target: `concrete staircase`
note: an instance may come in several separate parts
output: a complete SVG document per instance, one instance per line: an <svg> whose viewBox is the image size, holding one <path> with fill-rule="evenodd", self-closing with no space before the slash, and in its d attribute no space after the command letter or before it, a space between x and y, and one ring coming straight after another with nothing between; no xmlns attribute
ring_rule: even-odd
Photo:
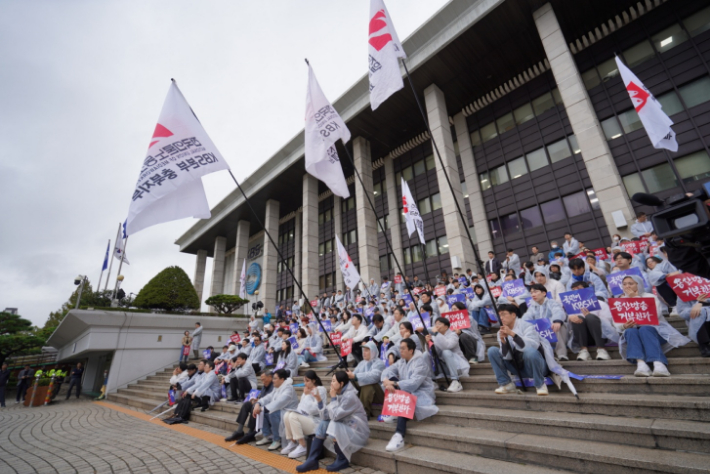
<svg viewBox="0 0 710 474"><path fill-rule="evenodd" d="M664 472L691 473L710 472L710 359L701 358L694 343L667 353L672 378L637 378L633 376L634 366L620 359L617 348L608 348L613 359L608 361L562 362L565 368L577 374L594 375L626 375L620 380L588 379L574 382L581 399L574 398L565 386L561 392L552 386L548 397L538 397L533 390L521 394L497 395L492 391L497 387L489 362L472 365L469 377L461 379L465 391L454 394L437 392L438 414L422 422L411 422L408 427L407 448L396 453L387 453L384 448L396 427L370 420L371 438L367 446L352 457L355 464L390 473L491 473L498 472L537 473L555 471L595 473L641 473ZM148 411L165 399L170 370L165 370L109 395L109 400ZM236 429L235 421L240 405L220 402L207 412L193 412L191 423L204 424L230 432ZM338 357L328 350L328 362L310 364L322 378ZM685 333L685 323L674 315L668 321ZM484 336L487 346L496 345L495 334ZM327 387L331 381L323 379Z"/></svg>

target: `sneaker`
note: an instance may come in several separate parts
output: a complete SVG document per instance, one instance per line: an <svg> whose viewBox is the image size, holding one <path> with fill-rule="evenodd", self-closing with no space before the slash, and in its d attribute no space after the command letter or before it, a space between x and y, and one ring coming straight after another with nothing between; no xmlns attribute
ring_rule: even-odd
<svg viewBox="0 0 710 474"><path fill-rule="evenodd" d="M469 364L478 364L478 360L477 358L473 358L469 360Z"/></svg>
<svg viewBox="0 0 710 474"><path fill-rule="evenodd" d="M263 438L256 442L257 447L258 446L262 446L268 444L272 442L272 439L267 437L263 437Z"/></svg>
<svg viewBox="0 0 710 474"><path fill-rule="evenodd" d="M611 358L609 354L606 349L600 348L597 351L596 356L596 360L610 360Z"/></svg>
<svg viewBox="0 0 710 474"><path fill-rule="evenodd" d="M290 441L288 445L280 451L282 455L286 455L293 451L299 444L294 441Z"/></svg>
<svg viewBox="0 0 710 474"><path fill-rule="evenodd" d="M569 361L569 359L567 355L561 355L560 357L559 355L559 360L562 361Z"/></svg>
<svg viewBox="0 0 710 474"><path fill-rule="evenodd" d="M304 361L300 365L301 368L310 368L310 365Z"/></svg>
<svg viewBox="0 0 710 474"><path fill-rule="evenodd" d="M662 363L658 361L654 362L654 366L652 376L657 377L668 377L671 375L668 370L666 366Z"/></svg>
<svg viewBox="0 0 710 474"><path fill-rule="evenodd" d="M386 447L386 451L390 452L394 452L399 450L404 447L404 441L402 435L399 433L395 433L391 439Z"/></svg>
<svg viewBox="0 0 710 474"><path fill-rule="evenodd" d="M270 446L269 444L268 450L270 451L273 451L279 449L281 446L281 442L279 441L273 441Z"/></svg>
<svg viewBox="0 0 710 474"><path fill-rule="evenodd" d="M307 454L307 448L302 446L299 444L294 450L289 453L288 457L292 459L294 459L298 458Z"/></svg>
<svg viewBox="0 0 710 474"><path fill-rule="evenodd" d="M547 396L549 393L546 384L543 384L542 387L538 388L536 388L537 394L539 396Z"/></svg>
<svg viewBox="0 0 710 474"><path fill-rule="evenodd" d="M382 417L382 421L389 424L396 423L398 418L399 417L386 415Z"/></svg>
<svg viewBox="0 0 710 474"><path fill-rule="evenodd" d="M495 390L496 395L497 394L504 394L515 393L517 392L517 388L513 382L511 382L504 386L501 386Z"/></svg>
<svg viewBox="0 0 710 474"><path fill-rule="evenodd" d="M577 361L587 361L591 359L591 356L588 350L589 349L581 349L577 356Z"/></svg>
<svg viewBox="0 0 710 474"><path fill-rule="evenodd" d="M452 393L459 392L463 390L463 388L459 380L452 380L452 382L451 383L446 391Z"/></svg>
<svg viewBox="0 0 710 474"><path fill-rule="evenodd" d="M638 360L637 363L637 369L634 373L634 376L639 377L647 377L651 376L651 370L646 363L642 360Z"/></svg>

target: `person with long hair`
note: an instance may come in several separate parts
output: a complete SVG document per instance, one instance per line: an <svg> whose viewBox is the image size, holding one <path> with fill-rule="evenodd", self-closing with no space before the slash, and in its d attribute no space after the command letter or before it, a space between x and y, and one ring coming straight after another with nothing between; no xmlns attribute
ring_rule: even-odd
<svg viewBox="0 0 710 474"><path fill-rule="evenodd" d="M281 341L281 349L278 353L278 358L276 362L276 370L283 368L288 372L290 377L294 377L298 375L298 358L296 354L293 350L290 341L286 339Z"/></svg>
<svg viewBox="0 0 710 474"><path fill-rule="evenodd" d="M285 436L289 443L280 453L286 455L293 459L297 458L307 453L307 448L306 437L314 435L316 428L320 422L320 412L315 394L322 400L327 400L327 392L316 372L312 370L308 370L304 376L304 389L298 407L294 410L287 410L283 418L283 422L285 430Z"/></svg>
<svg viewBox="0 0 710 474"><path fill-rule="evenodd" d="M192 336L190 336L190 331L186 330L182 339L181 353L180 362L184 362L186 363L189 359L190 353L190 349L192 342Z"/></svg>

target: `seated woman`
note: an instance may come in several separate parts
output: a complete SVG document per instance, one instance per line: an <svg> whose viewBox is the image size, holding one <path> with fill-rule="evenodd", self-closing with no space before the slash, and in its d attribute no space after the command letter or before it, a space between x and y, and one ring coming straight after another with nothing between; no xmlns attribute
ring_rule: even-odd
<svg viewBox="0 0 710 474"><path fill-rule="evenodd" d="M710 295L705 294L698 297L698 299L688 302L683 302L679 297L676 308L680 316L685 320L688 327L688 336L699 345L700 352L703 357L710 357Z"/></svg>
<svg viewBox="0 0 710 474"><path fill-rule="evenodd" d="M472 320L476 322L481 333L489 333L491 324L489 320L488 314L485 309L486 307L490 307L492 303L490 295L485 290L482 285L474 285L474 292L473 297L469 300L467 304Z"/></svg>
<svg viewBox="0 0 710 474"><path fill-rule="evenodd" d="M389 342L390 346L386 353L386 355L389 361L389 365L392 366L400 357L400 341L409 338L414 341L417 350L422 351L422 347L420 338L415 336L412 324L408 321L404 321L399 324L399 337L393 337Z"/></svg>
<svg viewBox="0 0 710 474"><path fill-rule="evenodd" d="M278 353L278 358L276 361L276 370L283 368L289 373L289 377L296 377L298 374L298 358L296 354L292 349L290 340L281 340L281 349Z"/></svg>
<svg viewBox="0 0 710 474"><path fill-rule="evenodd" d="M323 341L319 332L317 323L308 323L307 330L308 334L306 339L303 342L299 341L299 345L303 346L303 351L299 357L299 364L301 367L308 368L310 362L315 362L324 359L323 352Z"/></svg>
<svg viewBox="0 0 710 474"><path fill-rule="evenodd" d="M372 403L382 404L384 401L384 394L380 385L381 372L385 369L385 364L379 357L379 352L376 343L371 340L362 345L363 353L363 359L353 371L348 370L347 374L359 391L359 398L362 403L368 418L373 417Z"/></svg>
<svg viewBox="0 0 710 474"><path fill-rule="evenodd" d="M633 320L622 324L615 324L618 330L623 333L619 343L619 348L621 356L631 363L637 363L637 369L633 375L639 377L647 377L652 375L658 377L665 377L670 376L667 366L667 359L664 353L674 348L687 344L690 340L681 334L666 321L661 312L661 302L651 293L643 293L644 283L641 277L634 275L629 275L622 280L623 298L653 298L655 303L659 322L658 326L643 325L638 327ZM648 365L653 362L653 373Z"/></svg>
<svg viewBox="0 0 710 474"><path fill-rule="evenodd" d="M596 360L610 360L611 358L605 348L608 342L618 343L619 335L614 325L613 320L608 304L600 298L599 303L601 310L591 312L584 307L580 308L580 314L569 315L569 325L571 329L571 337L569 343L570 349L577 354L577 361L587 361L591 359L588 347L596 346ZM571 284L571 290L579 290L590 287L590 283L583 281L576 281Z"/></svg>
<svg viewBox="0 0 710 474"><path fill-rule="evenodd" d="M297 410L287 410L283 418L283 422L285 430L285 436L289 443L280 453L285 455L288 454L289 458L294 459L306 454L306 436L314 435L316 427L320 424L320 412L315 395L321 400L326 400L327 396L327 391L322 385L322 381L313 370L309 370L305 373L304 380L305 387L298 406Z"/></svg>
<svg viewBox="0 0 710 474"><path fill-rule="evenodd" d="M354 386L349 382L349 378L346 372L338 371L333 376L330 388L331 401L326 405L325 400L318 394L314 394L320 410L321 421L317 428L308 457L305 463L295 468L299 472L305 472L319 469L318 460L324 446L335 451L337 457L335 462L326 467L327 471L334 472L348 468L352 454L365 446L370 435L367 417Z"/></svg>

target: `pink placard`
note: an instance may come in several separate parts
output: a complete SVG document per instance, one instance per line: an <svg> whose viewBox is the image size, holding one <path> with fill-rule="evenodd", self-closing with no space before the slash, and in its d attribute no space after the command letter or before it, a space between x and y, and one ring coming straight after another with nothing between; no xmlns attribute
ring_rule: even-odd
<svg viewBox="0 0 710 474"><path fill-rule="evenodd" d="M351 354L352 350L353 341L352 339L348 339L346 340L341 342L340 347L341 345L341 356L344 357L350 354Z"/></svg>
<svg viewBox="0 0 710 474"><path fill-rule="evenodd" d="M657 326L659 323L656 305L654 298L609 298L609 305L614 322L618 324L622 324L632 320L638 325L652 325Z"/></svg>
<svg viewBox="0 0 710 474"><path fill-rule="evenodd" d="M442 313L442 316L448 319L451 322L450 329L455 331L470 328L471 326L468 310L457 310L459 311L454 311Z"/></svg>
<svg viewBox="0 0 710 474"><path fill-rule="evenodd" d="M687 273L682 273L680 274L671 276L667 276L666 280L673 290L683 302L687 302L695 300L700 296L710 294L710 280L694 275Z"/></svg>
<svg viewBox="0 0 710 474"><path fill-rule="evenodd" d="M401 416L408 419L413 419L416 406L417 397L404 391L396 390L394 393L386 392L385 399L382 411L382 415L389 416Z"/></svg>
<svg viewBox="0 0 710 474"><path fill-rule="evenodd" d="M334 346L335 344L336 346L341 344L342 334L341 332L334 332L330 334L330 338Z"/></svg>
<svg viewBox="0 0 710 474"><path fill-rule="evenodd" d="M434 290L434 294L437 296L444 296L446 293L446 287L444 286L440 287L436 287Z"/></svg>

